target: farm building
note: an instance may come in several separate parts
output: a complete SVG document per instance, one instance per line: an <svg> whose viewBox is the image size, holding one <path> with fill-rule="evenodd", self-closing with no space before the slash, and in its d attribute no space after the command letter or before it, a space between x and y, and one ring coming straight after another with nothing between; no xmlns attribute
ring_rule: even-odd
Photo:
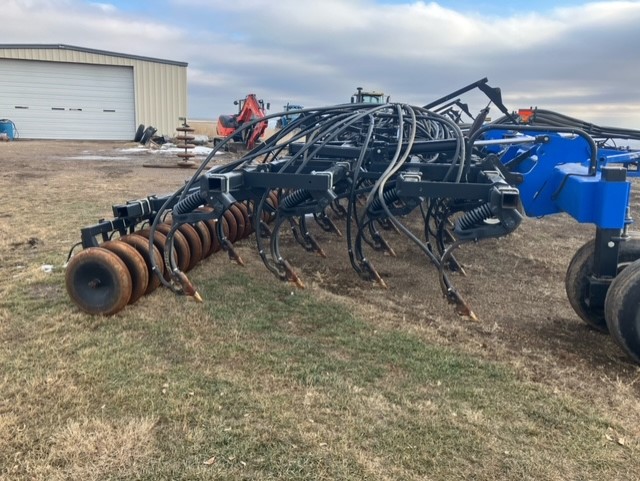
<svg viewBox="0 0 640 481"><path fill-rule="evenodd" d="M0 44L0 118L12 121L20 138L29 139L133 140L139 124L156 127L158 134L173 135L181 117L187 113L187 63L125 54L66 45Z"/></svg>

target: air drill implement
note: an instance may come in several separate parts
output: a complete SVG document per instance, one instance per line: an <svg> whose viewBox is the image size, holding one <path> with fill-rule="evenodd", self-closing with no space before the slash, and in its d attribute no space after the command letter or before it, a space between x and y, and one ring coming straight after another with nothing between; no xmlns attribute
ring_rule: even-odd
<svg viewBox="0 0 640 481"><path fill-rule="evenodd" d="M297 118L233 163L207 168L222 141L183 187L170 195L155 195L113 206L114 218L80 230L83 250L70 259L66 275L67 291L80 308L92 314L113 314L162 283L174 292L202 299L186 275L200 260L222 249L239 264L243 263L233 243L252 235L264 265L279 278L303 287L304 283L282 250L282 230L290 231L303 249L324 257L324 250L311 231L317 228L344 238L351 265L360 278L387 285L373 264L372 252L396 253L383 234L391 228L407 236L436 268L444 296L461 316L476 317L451 281L451 272L463 270L454 253L460 244L508 235L518 227L524 215L538 217L565 211L579 222L596 225L596 236L576 253L567 271L566 284L570 303L581 318L595 329L612 331L614 338L633 359L640 363L640 240L629 232L630 182L626 176L638 175L638 151L614 147L613 138L640 140L640 131L602 128L544 111L544 115L512 114L503 106L499 90L490 88L485 78L423 107L400 104L349 104L299 110ZM473 88L480 88L505 116L492 123L485 122L487 107L469 124L458 123L460 116L438 114L438 107ZM417 215L423 222L423 233L416 234L411 228ZM288 114L284 111L255 121L262 121Z"/></svg>

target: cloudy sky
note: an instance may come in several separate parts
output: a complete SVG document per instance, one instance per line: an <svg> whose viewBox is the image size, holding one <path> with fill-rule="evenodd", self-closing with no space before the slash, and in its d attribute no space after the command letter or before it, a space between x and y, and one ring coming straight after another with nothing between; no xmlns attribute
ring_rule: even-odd
<svg viewBox="0 0 640 481"><path fill-rule="evenodd" d="M443 0L435 2L408 0L108 0L2 0L0 7L0 43L66 44L188 62L189 108L190 118L213 119L223 113L234 113L233 100L252 92L271 104L271 112L279 111L286 102L315 106L347 102L357 86L386 92L392 100L420 105L483 77L502 89L505 102L510 109L533 106L558 110L596 123L640 128L640 1L562 1L540 0L521 1ZM483 107L483 101L478 97L470 99L473 110Z"/></svg>

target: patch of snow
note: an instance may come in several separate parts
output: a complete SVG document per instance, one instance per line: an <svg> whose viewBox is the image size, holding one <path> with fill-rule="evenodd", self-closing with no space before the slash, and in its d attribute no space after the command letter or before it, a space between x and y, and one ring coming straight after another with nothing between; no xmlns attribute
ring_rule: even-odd
<svg viewBox="0 0 640 481"><path fill-rule="evenodd" d="M155 154L162 154L160 155L169 154L174 155L178 153L184 152L185 149L178 146L172 143L166 143L157 148L151 148L141 145L135 148L120 149L121 152L150 153ZM213 149L209 147L201 146L197 146L189 151L197 156L208 156ZM219 151L216 155L224 153Z"/></svg>
<svg viewBox="0 0 640 481"><path fill-rule="evenodd" d="M120 152L141 153L143 153L149 150L149 149L142 145L138 145L140 146L129 148L119 149Z"/></svg>

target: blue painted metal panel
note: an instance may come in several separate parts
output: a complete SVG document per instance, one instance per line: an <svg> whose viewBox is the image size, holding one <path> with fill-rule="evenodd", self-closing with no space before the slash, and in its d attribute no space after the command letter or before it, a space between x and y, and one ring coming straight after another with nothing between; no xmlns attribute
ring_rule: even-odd
<svg viewBox="0 0 640 481"><path fill-rule="evenodd" d="M550 137L547 143L527 143L496 150L494 145L486 149L496 153L500 152L501 162L513 172L522 174L524 180L518 187L526 216L539 217L562 212L569 214L580 223L592 223L601 228L614 229L622 229L627 221L627 207L629 202L631 186L629 181L612 182L601 179L601 170L605 165L618 164L628 167L636 166L640 156L640 152L606 148L598 149L598 165L595 174L589 172L591 153L591 147L585 138L579 136L558 134L553 132L538 133ZM520 134L516 132L502 131L488 131L484 139L511 138ZM522 160L517 158L523 154Z"/></svg>
<svg viewBox="0 0 640 481"><path fill-rule="evenodd" d="M580 223L592 223L599 227L609 229L619 229L624 228L631 187L629 181L617 182L602 180L600 171L594 176L589 176L585 167L578 164L566 164L556 167L554 174L557 178L562 180L555 197L555 202L560 210L567 213Z"/></svg>

